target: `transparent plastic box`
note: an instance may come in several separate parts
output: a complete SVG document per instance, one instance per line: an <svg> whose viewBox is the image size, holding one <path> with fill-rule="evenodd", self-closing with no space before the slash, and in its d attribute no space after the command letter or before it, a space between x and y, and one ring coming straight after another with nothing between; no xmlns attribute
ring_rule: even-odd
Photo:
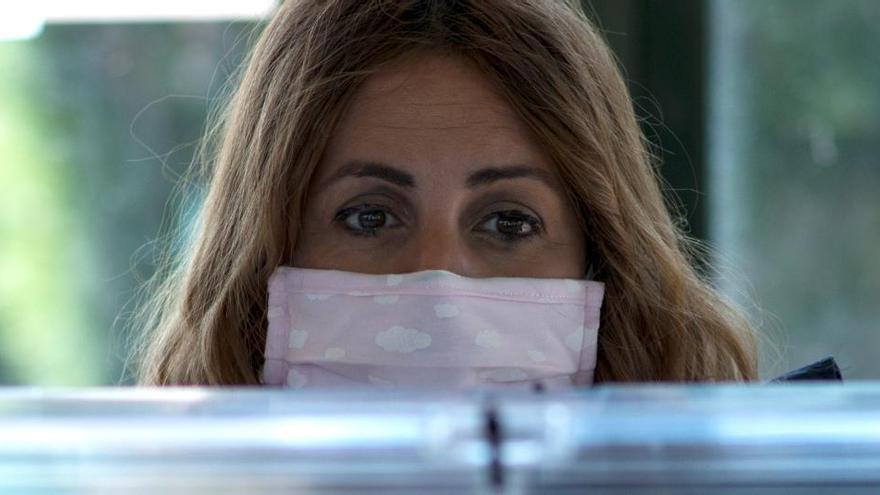
<svg viewBox="0 0 880 495"><path fill-rule="evenodd" d="M568 392L537 393L490 390L435 392L400 389L319 391L260 388L202 388L0 389L0 493L5 494L220 494L257 493L338 494L389 493L450 494L503 493L518 494L629 493L880 494L880 383L820 384L801 383L778 385L602 386Z"/></svg>

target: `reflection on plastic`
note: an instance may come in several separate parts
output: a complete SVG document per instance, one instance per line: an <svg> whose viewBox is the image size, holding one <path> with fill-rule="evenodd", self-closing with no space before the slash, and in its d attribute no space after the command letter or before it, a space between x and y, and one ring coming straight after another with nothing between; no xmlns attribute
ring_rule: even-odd
<svg viewBox="0 0 880 495"><path fill-rule="evenodd" d="M67 390L11 389L0 391L0 493L161 493L165 494L272 493L543 493L880 493L880 382L845 385L808 384L732 386L608 386L546 394L485 389L439 392L408 390L292 391L277 389L103 389Z"/></svg>

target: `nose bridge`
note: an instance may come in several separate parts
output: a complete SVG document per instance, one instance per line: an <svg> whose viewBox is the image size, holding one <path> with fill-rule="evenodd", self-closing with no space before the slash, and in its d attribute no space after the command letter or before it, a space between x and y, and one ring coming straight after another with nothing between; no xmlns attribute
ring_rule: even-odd
<svg viewBox="0 0 880 495"><path fill-rule="evenodd" d="M410 271L437 270L445 270L463 275L468 275L469 267L467 250L455 226L455 222L449 221L434 222L420 230L413 240L410 251Z"/></svg>

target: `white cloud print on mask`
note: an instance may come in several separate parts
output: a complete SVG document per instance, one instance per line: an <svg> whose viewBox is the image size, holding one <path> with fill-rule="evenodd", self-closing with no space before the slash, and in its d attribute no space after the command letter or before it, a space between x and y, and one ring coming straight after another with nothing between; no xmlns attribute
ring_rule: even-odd
<svg viewBox="0 0 880 495"><path fill-rule="evenodd" d="M597 338L604 287L600 282L585 280L521 278L468 278L444 271L428 271L409 274L373 275L339 271L279 267L270 279L267 316L269 324L262 381L265 385L324 388L370 386L449 387L476 386L527 388L539 382L548 389L590 384L595 366Z"/></svg>
<svg viewBox="0 0 880 495"><path fill-rule="evenodd" d="M376 335L375 343L389 352L394 352L407 353L426 348L430 346L432 339L430 335L415 329L398 326L394 326Z"/></svg>

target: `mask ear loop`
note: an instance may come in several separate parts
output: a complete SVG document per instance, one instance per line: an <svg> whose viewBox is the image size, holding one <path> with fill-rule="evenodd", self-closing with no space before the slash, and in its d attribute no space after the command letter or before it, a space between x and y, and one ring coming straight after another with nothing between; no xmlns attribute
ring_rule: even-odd
<svg viewBox="0 0 880 495"><path fill-rule="evenodd" d="M591 262L587 268L586 273L584 277L585 280L594 280L594 278L596 274L596 270L594 264Z"/></svg>

